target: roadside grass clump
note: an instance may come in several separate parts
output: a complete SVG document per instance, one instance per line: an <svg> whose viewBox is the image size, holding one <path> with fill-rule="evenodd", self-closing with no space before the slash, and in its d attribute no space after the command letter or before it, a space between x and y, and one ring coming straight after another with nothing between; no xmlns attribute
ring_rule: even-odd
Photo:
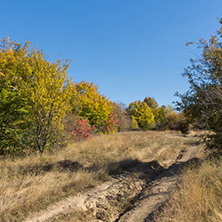
<svg viewBox="0 0 222 222"><path fill-rule="evenodd" d="M165 151L164 159L172 159L176 157L180 151L185 145L189 139L176 132L153 132L130 132L96 136L89 140L76 142L63 149L52 151L47 151L43 154L31 154L24 157L2 157L0 160L0 217L2 221L22 221L32 213L44 209L48 206L71 195L75 195L104 182L114 173L120 173L127 168L134 167L142 161L147 162L157 159L163 148L167 148L168 152ZM198 140L198 137L192 137L189 141ZM163 160L162 156L158 162Z"/></svg>
<svg viewBox="0 0 222 222"><path fill-rule="evenodd" d="M219 159L207 160L202 163L200 167L189 167L184 173L181 182L178 187L178 189L173 191L171 198L164 208L161 213L157 213L155 221L168 222L221 222L222 220L222 158Z"/></svg>

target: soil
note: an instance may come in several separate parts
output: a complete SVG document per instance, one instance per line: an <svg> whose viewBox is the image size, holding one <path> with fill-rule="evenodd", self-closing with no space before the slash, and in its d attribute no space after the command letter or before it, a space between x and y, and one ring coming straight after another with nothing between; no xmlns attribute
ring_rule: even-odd
<svg viewBox="0 0 222 222"><path fill-rule="evenodd" d="M171 165L165 168L164 168L156 161L144 162L140 162L135 166L129 169L124 170L121 174L116 174L112 175L110 180L88 191L75 196L69 197L51 206L44 210L29 216L29 218L24 222L75 221L88 221L92 222L99 221L128 222L153 221L154 212L162 207L167 199L169 199L170 193L176 186L180 178L181 170L191 162L194 161L198 161L196 157L199 150L199 146L193 145L194 146L189 146L180 151L176 159L167 160ZM164 148L156 154L156 157L162 153L166 148Z"/></svg>

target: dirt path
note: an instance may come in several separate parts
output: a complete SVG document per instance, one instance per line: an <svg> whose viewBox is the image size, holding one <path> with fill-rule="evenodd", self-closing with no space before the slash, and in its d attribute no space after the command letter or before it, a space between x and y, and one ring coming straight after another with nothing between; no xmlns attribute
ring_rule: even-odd
<svg viewBox="0 0 222 222"><path fill-rule="evenodd" d="M90 210L91 216L93 217L89 220L94 222L94 218L104 220L106 219L106 216L109 212L109 218L115 218L120 214L119 209L123 207L126 193L129 199L131 199L140 194L148 182L152 181L158 174L161 169L161 167L154 161L147 163L142 163L131 169L130 171L114 177L109 181L93 189L86 193L81 194L67 198L49 207L44 211L34 214L24 222L35 222L52 221L53 217L55 217L61 214L65 214L73 209L81 211L85 211Z"/></svg>
<svg viewBox="0 0 222 222"><path fill-rule="evenodd" d="M130 169L119 175L115 175L107 182L85 193L69 197L49 207L45 210L32 215L24 222L68 221L62 217L73 211L84 212L87 216L83 221L88 221L92 222L97 221L134 222L145 221L152 221L153 212L160 207L169 196L170 191L174 188L179 178L180 169L190 160L195 157L199 148L198 146L190 146L180 151L179 156L175 159L169 161L174 163L167 169L165 169L158 164L158 162L154 161L144 163L142 162L135 167ZM155 158L167 149L162 147L156 154ZM69 221L82 221L79 219L73 219Z"/></svg>
<svg viewBox="0 0 222 222"><path fill-rule="evenodd" d="M136 202L132 209L128 211L117 219L116 222L132 222L153 221L153 215L154 211L161 207L163 204L169 197L170 192L175 186L178 181L181 170L187 163L195 157L198 151L198 147L192 147L181 151L181 153L178 157L178 159L175 164L174 164L161 174L145 189L143 191L142 197Z"/></svg>

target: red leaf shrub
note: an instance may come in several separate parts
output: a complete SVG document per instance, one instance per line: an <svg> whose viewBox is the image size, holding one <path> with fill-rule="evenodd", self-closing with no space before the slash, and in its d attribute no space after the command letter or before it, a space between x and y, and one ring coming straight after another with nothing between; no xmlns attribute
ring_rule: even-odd
<svg viewBox="0 0 222 222"><path fill-rule="evenodd" d="M72 131L71 133L74 140L79 141L85 139L91 139L93 135L93 130L95 127L96 126L92 126L88 123L90 122L85 118L83 119L77 119L74 126Z"/></svg>

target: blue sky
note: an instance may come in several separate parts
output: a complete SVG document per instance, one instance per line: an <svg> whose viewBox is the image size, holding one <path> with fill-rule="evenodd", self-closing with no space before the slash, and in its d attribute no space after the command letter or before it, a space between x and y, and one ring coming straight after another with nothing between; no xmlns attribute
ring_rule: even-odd
<svg viewBox="0 0 222 222"><path fill-rule="evenodd" d="M222 0L216 0L66 0L60 1L40 0L36 1L24 0L1 0L0 27L0 38L7 36L22 43L29 39L33 45L43 50L50 59L58 59L60 52L63 58L71 60L71 65L67 74L77 82L84 80L97 83L100 92L114 101L120 101L127 104L136 100L143 100L146 96L154 97L160 105L170 104L177 99L174 95L175 91L184 92L188 89L187 79L180 75L189 64L189 58L194 57L197 51L194 47L186 47L185 43L189 41L197 41L202 37L208 39L220 27L217 18L222 16Z"/></svg>

